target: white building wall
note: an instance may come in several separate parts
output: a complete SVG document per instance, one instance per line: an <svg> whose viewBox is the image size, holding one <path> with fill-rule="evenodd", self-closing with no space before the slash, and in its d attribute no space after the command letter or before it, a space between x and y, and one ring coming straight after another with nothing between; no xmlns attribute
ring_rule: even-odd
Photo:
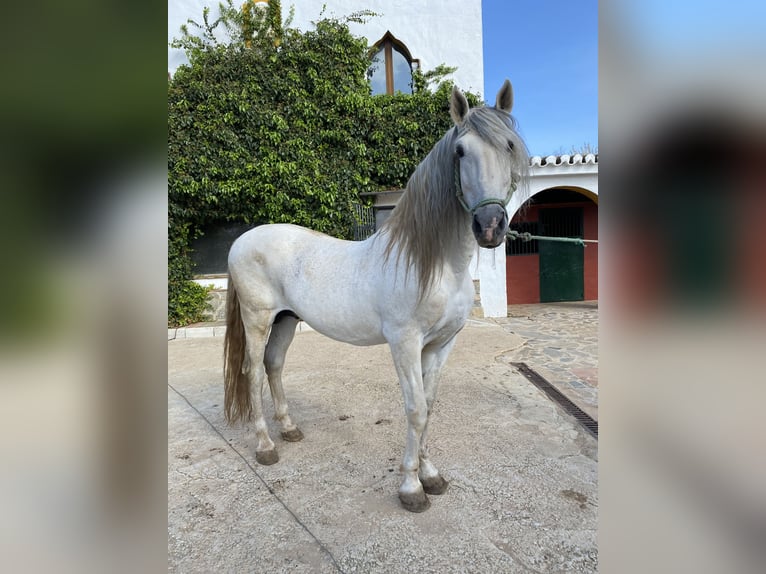
<svg viewBox="0 0 766 574"><path fill-rule="evenodd" d="M400 0L292 0L282 0L283 19L287 17L292 4L295 8L295 15L291 26L304 30L313 28L312 22L318 20L325 4L324 16L341 17L363 9L371 10L381 16L370 18L366 24L349 23L349 27L354 34L367 38L370 45L377 41L388 31L407 46L413 58L419 59L422 71L428 71L440 64L457 67L457 71L450 76L460 88L483 95L484 78L481 0L420 0L415 2ZM203 6L211 7L211 22L217 17L217 3L209 0L168 0L168 42L180 35L179 28L190 18L201 22ZM168 48L168 71L173 73L179 65L187 61L182 51ZM241 4L241 0L235 0L235 5Z"/></svg>
<svg viewBox="0 0 766 574"><path fill-rule="evenodd" d="M470 268L472 279L479 280L480 290L480 301L484 317L507 317L506 266L505 243L492 250L478 248L471 261Z"/></svg>
<svg viewBox="0 0 766 574"><path fill-rule="evenodd" d="M459 87L483 95L483 52L481 0L458 1L454 0L421 0L416 2L401 0L296 0L295 5L295 27L305 30L311 26L310 22L317 19L324 3L327 7L326 15L343 16L362 9L369 9L381 16L371 18L366 24L349 23L349 27L353 34L366 37L371 45L378 40L388 31L407 46L413 58L419 59L422 71L429 71L441 63L459 68L451 77ZM287 14L287 2L283 2L283 13Z"/></svg>

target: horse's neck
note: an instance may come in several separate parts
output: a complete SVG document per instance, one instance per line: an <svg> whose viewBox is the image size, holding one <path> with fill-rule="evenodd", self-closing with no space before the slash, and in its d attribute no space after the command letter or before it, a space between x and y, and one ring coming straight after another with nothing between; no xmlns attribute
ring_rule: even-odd
<svg viewBox="0 0 766 574"><path fill-rule="evenodd" d="M462 274L468 272L470 263L473 256L477 249L477 244L475 239L471 230L471 218L466 216L465 221L460 222L459 238L456 242L455 248L451 252L445 259L445 263L451 266L455 274Z"/></svg>

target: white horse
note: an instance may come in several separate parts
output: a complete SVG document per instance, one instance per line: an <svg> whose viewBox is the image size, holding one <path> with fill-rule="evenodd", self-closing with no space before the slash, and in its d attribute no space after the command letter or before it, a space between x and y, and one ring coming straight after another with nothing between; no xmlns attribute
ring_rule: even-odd
<svg viewBox="0 0 766 574"><path fill-rule="evenodd" d="M441 370L472 308L474 292L468 265L477 246L493 248L503 243L509 222L506 206L529 164L525 145L515 131L510 114L513 98L511 84L507 79L497 94L495 107L470 108L465 96L456 88L451 92L450 113L455 125L435 146L410 177L404 194L383 228L363 242L344 241L290 224L263 225L248 231L234 242L228 257L229 277L225 347L225 412L230 423L255 417L256 461L267 466L279 460L262 413L262 388L266 374L284 441L298 441L304 437L289 416L281 381L282 369L299 317L320 333L337 340L357 345L389 344L400 383L408 424L399 497L405 509L419 513L431 505L426 494L443 494L449 486L429 458L426 442L427 428Z"/></svg>

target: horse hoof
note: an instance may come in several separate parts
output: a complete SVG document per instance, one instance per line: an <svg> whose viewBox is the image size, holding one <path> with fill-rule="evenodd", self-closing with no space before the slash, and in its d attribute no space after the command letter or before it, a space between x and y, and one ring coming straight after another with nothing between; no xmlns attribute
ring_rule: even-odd
<svg viewBox="0 0 766 574"><path fill-rule="evenodd" d="M256 460L259 464L264 465L271 465L276 463L279 459L278 453L276 449L270 449L272 450L260 451L256 451Z"/></svg>
<svg viewBox="0 0 766 574"><path fill-rule="evenodd" d="M421 480L425 493L433 495L441 495L447 491L449 484L440 474L432 477Z"/></svg>
<svg viewBox="0 0 766 574"><path fill-rule="evenodd" d="M415 513L423 512L429 508L431 503L425 493L421 490L411 493L399 493L399 498L402 505L405 509L411 512L417 512Z"/></svg>
<svg viewBox="0 0 766 574"><path fill-rule="evenodd" d="M290 442L296 442L300 441L305 437L298 427L294 428L294 429L286 431L281 431L281 435L284 440Z"/></svg>

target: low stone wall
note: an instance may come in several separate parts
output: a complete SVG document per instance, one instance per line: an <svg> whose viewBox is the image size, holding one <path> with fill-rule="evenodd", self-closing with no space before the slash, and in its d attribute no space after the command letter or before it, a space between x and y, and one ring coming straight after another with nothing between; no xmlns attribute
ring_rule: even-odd
<svg viewBox="0 0 766 574"><path fill-rule="evenodd" d="M215 289L208 292L207 302L208 306L204 314L204 320L209 322L220 321L224 321L225 317L227 290L223 289Z"/></svg>

